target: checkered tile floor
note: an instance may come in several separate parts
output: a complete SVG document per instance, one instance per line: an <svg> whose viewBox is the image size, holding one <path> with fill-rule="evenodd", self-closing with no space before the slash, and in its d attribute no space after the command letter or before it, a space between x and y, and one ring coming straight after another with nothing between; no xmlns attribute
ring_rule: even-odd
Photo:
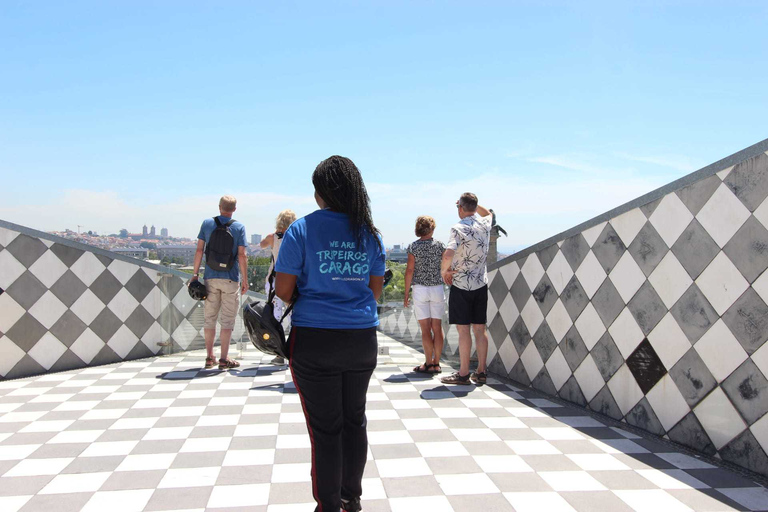
<svg viewBox="0 0 768 512"><path fill-rule="evenodd" d="M0 511L35 511L249 510L275 512L312 511L309 475L310 447L299 400L287 372L250 348L238 372L201 371L202 353L195 352L0 383ZM442 386L436 379L409 373L420 358L418 352L381 334L380 344L389 348L389 356L381 356L368 395L370 455L363 483L365 511L599 511L768 510L768 490L741 476L678 452L666 445L602 423L583 411L550 402L536 393L493 381L483 387Z"/></svg>

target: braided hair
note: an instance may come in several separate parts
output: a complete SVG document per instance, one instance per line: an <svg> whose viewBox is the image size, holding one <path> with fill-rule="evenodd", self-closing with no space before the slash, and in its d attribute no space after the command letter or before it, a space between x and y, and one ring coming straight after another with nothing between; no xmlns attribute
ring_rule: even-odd
<svg viewBox="0 0 768 512"><path fill-rule="evenodd" d="M361 175L358 169L350 159L342 156L334 155L321 162L316 168L312 176L312 182L317 193L331 210L347 214L349 218L350 227L355 236L358 247L364 247L365 234L380 235L380 231L374 226L370 206L370 201Z"/></svg>

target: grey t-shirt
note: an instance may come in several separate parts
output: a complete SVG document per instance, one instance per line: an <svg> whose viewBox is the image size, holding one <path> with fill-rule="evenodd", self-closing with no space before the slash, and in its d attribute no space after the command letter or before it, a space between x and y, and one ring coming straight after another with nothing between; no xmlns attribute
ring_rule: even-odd
<svg viewBox="0 0 768 512"><path fill-rule="evenodd" d="M412 283L424 286L435 286L443 284L440 269L442 255L445 249L445 245L441 242L433 239L427 240L416 240L408 246L407 252L414 256L415 262L414 273Z"/></svg>

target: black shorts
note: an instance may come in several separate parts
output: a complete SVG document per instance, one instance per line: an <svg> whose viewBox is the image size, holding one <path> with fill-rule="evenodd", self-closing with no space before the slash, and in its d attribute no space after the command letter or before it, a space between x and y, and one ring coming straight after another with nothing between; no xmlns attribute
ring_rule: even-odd
<svg viewBox="0 0 768 512"><path fill-rule="evenodd" d="M479 289L470 291L463 290L451 285L449 293L449 323L459 325L480 324L485 325L487 320L487 312L488 288L487 285Z"/></svg>

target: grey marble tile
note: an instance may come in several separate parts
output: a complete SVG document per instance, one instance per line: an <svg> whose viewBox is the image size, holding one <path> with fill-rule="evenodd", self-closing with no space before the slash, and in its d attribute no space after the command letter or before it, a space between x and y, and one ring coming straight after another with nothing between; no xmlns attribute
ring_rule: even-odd
<svg viewBox="0 0 768 512"><path fill-rule="evenodd" d="M748 281L752 284L768 267L768 231L755 217L751 216L728 242L723 249L725 253Z"/></svg>
<svg viewBox="0 0 768 512"><path fill-rule="evenodd" d="M47 331L45 327L39 322L30 313L26 313L4 334L8 339L12 341L25 352L31 350L34 346Z"/></svg>
<svg viewBox="0 0 768 512"><path fill-rule="evenodd" d="M621 239L614 229L609 223L605 227L595 243L592 247L593 252L607 274L609 274L626 250L626 248Z"/></svg>
<svg viewBox="0 0 768 512"><path fill-rule="evenodd" d="M724 182L729 188L742 202L750 211L754 212L768 195L768 155L764 154L760 155L737 164L728 175Z"/></svg>
<svg viewBox="0 0 768 512"><path fill-rule="evenodd" d="M748 425L752 424L763 416L768 410L768 381L752 360L747 359L728 377L722 382L721 387Z"/></svg>
<svg viewBox="0 0 768 512"><path fill-rule="evenodd" d="M518 317L509 332L510 339L511 339L518 354L522 354L525 349L532 338L522 318L523 317Z"/></svg>
<svg viewBox="0 0 768 512"><path fill-rule="evenodd" d="M558 244L553 244L541 250L536 252L540 262L545 271L547 270L552 261L555 257L559 249Z"/></svg>
<svg viewBox="0 0 768 512"><path fill-rule="evenodd" d="M589 302L589 299L583 287L576 276L574 275L564 289L560 297L563 304L573 321L575 321L579 316Z"/></svg>
<svg viewBox="0 0 768 512"><path fill-rule="evenodd" d="M689 340L694 343L700 339L707 330L717 321L719 317L714 309L695 283L694 282L678 301L670 310L674 318Z"/></svg>
<svg viewBox="0 0 768 512"><path fill-rule="evenodd" d="M572 375L561 388L558 393L558 396L563 399L581 406L586 406L587 403L578 383L573 375Z"/></svg>
<svg viewBox="0 0 768 512"><path fill-rule="evenodd" d="M718 176L714 175L709 177L695 182L675 192L681 200L695 217L701 209L712 196L720 185L721 181Z"/></svg>
<svg viewBox="0 0 768 512"><path fill-rule="evenodd" d="M624 359L610 334L606 332L592 349L591 354L603 378L607 382L624 363Z"/></svg>
<svg viewBox="0 0 768 512"><path fill-rule="evenodd" d="M519 311L521 311L529 300L531 292L521 272L510 287L510 292Z"/></svg>
<svg viewBox="0 0 768 512"><path fill-rule="evenodd" d="M646 222L630 245L628 250L645 275L649 276L660 262L669 250L666 244L650 222Z"/></svg>
<svg viewBox="0 0 768 512"><path fill-rule="evenodd" d="M138 270L126 283L125 287L138 302L142 302L155 286L155 284L144 271Z"/></svg>
<svg viewBox="0 0 768 512"><path fill-rule="evenodd" d="M671 440L680 444L704 453L710 456L715 456L716 450L708 435L694 413L690 412L667 433Z"/></svg>
<svg viewBox="0 0 768 512"><path fill-rule="evenodd" d="M69 347L77 340L87 327L85 323L76 315L71 310L67 310L51 328L51 333L66 346Z"/></svg>
<svg viewBox="0 0 768 512"><path fill-rule="evenodd" d="M697 220L693 219L674 244L672 250L677 259L686 270L692 279L696 279L712 261L720 251L719 247L709 234Z"/></svg>
<svg viewBox="0 0 768 512"><path fill-rule="evenodd" d="M108 269L105 269L88 288L105 304L108 304L122 288L122 284L117 279Z"/></svg>
<svg viewBox="0 0 768 512"><path fill-rule="evenodd" d="M768 474L768 457L760 444L748 428L725 446L720 449L719 453L722 459L763 475Z"/></svg>
<svg viewBox="0 0 768 512"><path fill-rule="evenodd" d="M55 243L49 248L67 267L71 267L84 253L85 251L67 246L59 243Z"/></svg>
<svg viewBox="0 0 768 512"><path fill-rule="evenodd" d="M598 290L592 298L592 303L606 328L607 330L623 309L625 305L615 286L610 279L605 279Z"/></svg>
<svg viewBox="0 0 768 512"><path fill-rule="evenodd" d="M51 291L65 306L70 307L80 298L87 288L87 287L71 270L67 270L50 289Z"/></svg>
<svg viewBox="0 0 768 512"><path fill-rule="evenodd" d="M594 411L614 419L620 420L624 417L610 390L606 384L595 396L589 404L590 409Z"/></svg>
<svg viewBox="0 0 768 512"><path fill-rule="evenodd" d="M533 296L542 312L545 317L547 315L558 298L557 293L548 275L545 273L541 280L533 292Z"/></svg>
<svg viewBox="0 0 768 512"><path fill-rule="evenodd" d="M26 271L21 275L4 291L24 309L28 310L46 293L47 289L31 271Z"/></svg>
<svg viewBox="0 0 768 512"><path fill-rule="evenodd" d="M691 348L669 371L670 375L684 398L690 407L694 407L717 386L717 382L695 349Z"/></svg>
<svg viewBox="0 0 768 512"><path fill-rule="evenodd" d="M665 435L665 430L658 419L658 418L646 398L642 398L627 415L626 418L627 423L657 435Z"/></svg>
<svg viewBox="0 0 768 512"><path fill-rule="evenodd" d="M430 474L423 476L415 476L395 478L383 478L381 479L388 498L427 496L438 496L444 494L436 478ZM471 457L455 457L452 459L464 459L464 462L474 462ZM452 462L455 466L463 461L456 460Z"/></svg>
<svg viewBox="0 0 768 512"><path fill-rule="evenodd" d="M557 347L558 344L547 322L545 320L541 325L533 337L533 341L543 361L546 362Z"/></svg>
<svg viewBox="0 0 768 512"><path fill-rule="evenodd" d="M646 336L650 333L667 312L667 308L649 281L646 280L627 305L638 325Z"/></svg>
<svg viewBox="0 0 768 512"><path fill-rule="evenodd" d="M583 340L576 327L573 325L560 343L560 348L572 372L575 371L587 355L589 352Z"/></svg>
<svg viewBox="0 0 768 512"><path fill-rule="evenodd" d="M574 272L578 269L589 251L590 247L582 235L580 233L563 241L560 249Z"/></svg>
<svg viewBox="0 0 768 512"><path fill-rule="evenodd" d="M9 244L4 248L12 255L23 265L28 268L34 264L48 249L44 243L38 239L29 236L25 234L21 233Z"/></svg>
<svg viewBox="0 0 768 512"><path fill-rule="evenodd" d="M768 339L768 306L751 287L726 311L722 318L726 325L750 356L759 349Z"/></svg>
<svg viewBox="0 0 768 512"><path fill-rule="evenodd" d="M205 508L213 490L213 486L207 487L171 488L156 489L152 495L144 510L149 511L179 510L190 509L201 509Z"/></svg>
<svg viewBox="0 0 768 512"><path fill-rule="evenodd" d="M496 313L493 319L489 322L488 332L497 349L500 349L506 339L508 334L508 330L500 314Z"/></svg>

